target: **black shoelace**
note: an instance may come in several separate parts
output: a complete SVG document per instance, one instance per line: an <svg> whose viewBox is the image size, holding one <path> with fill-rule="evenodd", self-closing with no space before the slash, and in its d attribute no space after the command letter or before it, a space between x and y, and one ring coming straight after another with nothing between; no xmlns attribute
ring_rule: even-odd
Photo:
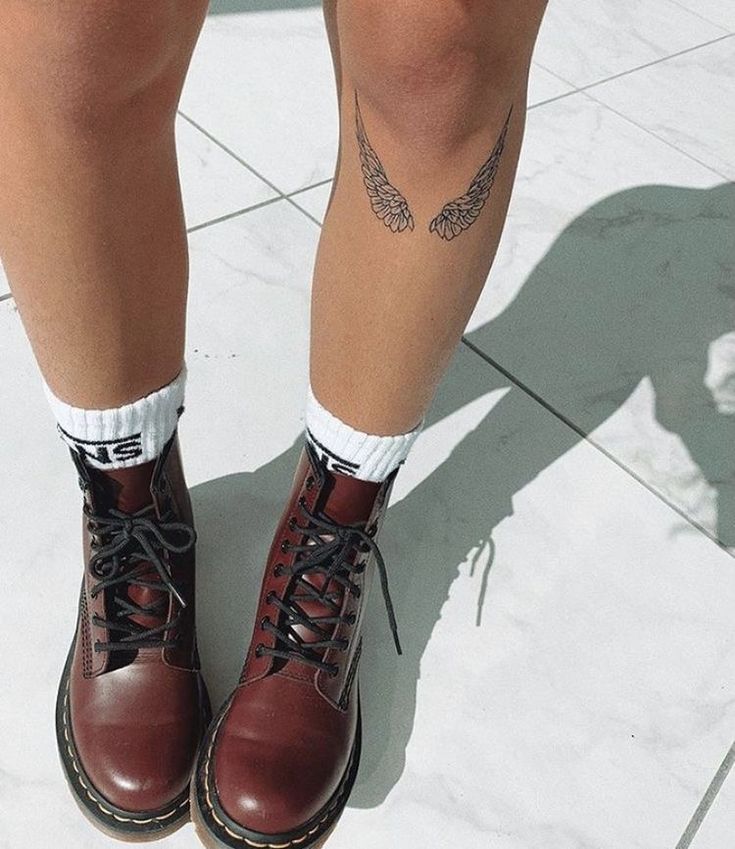
<svg viewBox="0 0 735 849"><path fill-rule="evenodd" d="M281 648L272 648L259 644L256 648L256 656L268 655L298 662L324 670L334 677L339 673L339 665L323 661L323 653L328 649L346 651L349 646L348 639L331 639L335 626L343 622L350 625L355 623L354 613L347 617L340 615L341 605L340 593L333 588L335 582L357 597L361 595L361 587L354 582L353 576L364 571L365 562L353 563L350 559L355 552L374 553L391 630L398 654L402 653L394 610L389 590L386 566L380 551L370 532L362 525L345 525L334 522L327 515L317 515L308 510L303 499L298 503L306 521L305 525L300 525L292 519L289 526L292 531L297 531L307 539L300 546L283 542L280 550L295 553L294 562L289 566L278 564L276 568L278 574L288 574L295 580L285 598L281 599L271 591L266 600L282 613L280 628L266 616L261 622L262 629L275 635ZM331 611L324 616L308 616L299 603L305 601L317 601ZM305 641L294 631L294 626L301 626L316 636L316 640ZM305 578L310 575L324 575L323 587L321 591Z"/></svg>
<svg viewBox="0 0 735 849"><path fill-rule="evenodd" d="M127 596L127 592L114 592L112 618L93 617L94 623L110 632L123 635L115 641L97 642L94 650L98 652L131 651L144 648L169 648L176 645L176 639L166 639L165 632L174 629L182 617L186 603L172 579L168 569L162 558L165 551L178 554L186 552L194 545L196 538L195 530L181 521L172 521L173 517L170 513L158 519L152 504L134 513L127 513L113 508L103 515L96 515L85 508L88 529L92 532L90 570L100 580L89 591L93 598L103 591L113 588L139 587L160 591L161 597L147 605L134 604ZM131 616L148 617L167 616L170 596L177 599L181 609L171 620L155 627L147 628L131 620ZM151 573L151 567L156 571L159 581ZM181 542L176 541L177 534L181 536Z"/></svg>

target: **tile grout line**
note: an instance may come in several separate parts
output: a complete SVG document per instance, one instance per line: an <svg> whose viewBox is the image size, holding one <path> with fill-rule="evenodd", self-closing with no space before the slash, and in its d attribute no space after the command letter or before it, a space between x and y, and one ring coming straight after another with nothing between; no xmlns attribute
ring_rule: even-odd
<svg viewBox="0 0 735 849"><path fill-rule="evenodd" d="M297 202L293 200L291 195L289 195L284 198L288 202L298 211L315 224L321 229L322 227L322 222L301 206Z"/></svg>
<svg viewBox="0 0 735 849"><path fill-rule="evenodd" d="M581 86L578 86L540 62L536 62L537 65L567 85L571 86L573 90L529 107L529 109L566 97L578 92L584 92L588 90L605 84L609 82L668 61L734 37L735 33L725 31L723 35L648 62Z"/></svg>
<svg viewBox="0 0 735 849"><path fill-rule="evenodd" d="M280 199L288 197L281 189L250 165L239 155L181 110L177 110L177 113L185 120L221 149L233 158L274 191L277 193Z"/></svg>
<svg viewBox="0 0 735 849"><path fill-rule="evenodd" d="M288 193L286 196L290 198L308 191L325 185L334 181L334 177L330 177L304 187L300 188Z"/></svg>
<svg viewBox="0 0 735 849"><path fill-rule="evenodd" d="M729 181L730 177L722 173L713 166L703 161L669 141L662 136L607 103L598 96L589 91L594 88L616 79L626 76L640 70L652 67L678 57L733 37L734 33L728 33L719 37L659 59L590 84L576 88L572 91L535 105L541 105L573 94L580 93L622 118L632 125L708 170L720 178ZM571 82L541 63L536 63L542 68L564 84L572 86Z"/></svg>
<svg viewBox="0 0 735 849"><path fill-rule="evenodd" d="M671 501L662 493L653 487L643 478L595 440L571 419L552 405L529 386L515 376L507 369L502 366L463 335L461 341L470 350L498 371L523 392L572 430L625 473L631 477L694 528L701 533L722 551L735 559L735 555L730 551L708 530L694 519L685 513L683 509Z"/></svg>
<svg viewBox="0 0 735 849"><path fill-rule="evenodd" d="M695 811L682 836L676 845L675 849L689 849L695 836L698 832L714 801L722 787L735 762L735 741L726 754L722 762Z"/></svg>
<svg viewBox="0 0 735 849"><path fill-rule="evenodd" d="M678 146L644 125L602 100L598 97L586 91L580 91L584 96L612 112L624 120L667 146L671 149L682 155L704 168L725 181L730 182L731 178L721 172L713 166L701 160L692 154Z"/></svg>
<svg viewBox="0 0 735 849"><path fill-rule="evenodd" d="M680 0L670 0L676 5L693 15L710 24L732 34L732 31L728 27L716 22L713 20L703 15L686 5Z"/></svg>
<svg viewBox="0 0 735 849"><path fill-rule="evenodd" d="M280 196L276 196L260 202L206 221L188 228L186 232L190 234L213 225L220 223L245 214L282 201L287 198Z"/></svg>
<svg viewBox="0 0 735 849"><path fill-rule="evenodd" d="M282 195L278 195L260 202L223 215L192 226L187 229L187 235L208 227L265 207L284 201L288 201L300 212L315 223L320 226L320 222L306 210L295 202L293 198L298 195L332 182L333 178L329 178L314 184L300 188L290 193Z"/></svg>

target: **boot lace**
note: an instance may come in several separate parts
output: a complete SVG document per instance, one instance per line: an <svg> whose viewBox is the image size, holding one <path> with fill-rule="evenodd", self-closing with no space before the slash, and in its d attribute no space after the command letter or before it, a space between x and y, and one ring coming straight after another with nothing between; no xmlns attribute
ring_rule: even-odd
<svg viewBox="0 0 735 849"><path fill-rule="evenodd" d="M335 627L341 623L352 625L356 620L355 614L341 615L341 594L333 585L338 584L359 599L362 589L354 580L354 576L364 571L366 562L352 563L352 555L356 553L373 553L379 574L383 596L397 653L402 654L394 608L390 595L385 561L370 531L365 529L364 523L352 525L337 523L325 515L317 515L309 510L302 498L298 505L306 522L301 526L292 517L288 527L306 537L302 544L296 545L284 541L281 545L282 552L292 552L296 555L291 565L277 564L276 575L289 574L294 580L289 591L282 600L272 591L265 600L281 612L280 627L266 617L261 622L261 629L275 635L281 648L273 648L259 644L256 648L256 656L268 655L299 662L325 671L335 677L339 672L339 665L323 661L323 653L330 648L346 652L349 646L348 639L332 639ZM300 603L305 601L318 601L326 611L326 615L307 615ZM305 640L293 629L300 625L315 636L314 640ZM323 575L322 591L305 578L316 575Z"/></svg>
<svg viewBox="0 0 735 849"><path fill-rule="evenodd" d="M165 632L175 628L182 616L186 603L163 560L164 552L183 554L194 546L196 535L194 529L185 523L173 520L171 512L158 519L153 504L133 513L128 513L112 508L103 515L96 515L85 507L88 528L92 535L91 544L92 554L89 565L94 576L101 579L89 589L92 599L107 589L137 587L159 591L161 597L147 605L137 604L130 600L127 592L115 591L112 601L113 607L111 620L94 615L93 622L100 627L121 636L117 640L95 643L95 652L131 651L144 648L170 648L177 644L177 639L164 637ZM181 608L171 620L149 629L129 617L156 617L167 614L170 597L175 597ZM158 581L151 572L151 566L157 575Z"/></svg>

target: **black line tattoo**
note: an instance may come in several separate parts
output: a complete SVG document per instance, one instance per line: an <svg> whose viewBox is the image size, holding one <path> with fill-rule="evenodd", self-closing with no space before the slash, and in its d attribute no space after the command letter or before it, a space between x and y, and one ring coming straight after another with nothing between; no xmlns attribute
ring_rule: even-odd
<svg viewBox="0 0 735 849"><path fill-rule="evenodd" d="M447 203L429 225L429 230L449 242L471 226L479 216L489 196L497 174L505 144L513 107L512 105L493 150L474 178L465 194Z"/></svg>
<svg viewBox="0 0 735 849"><path fill-rule="evenodd" d="M355 93L356 130L363 180L374 212L392 232L397 233L414 229L414 219L407 202L403 195L390 183L380 160L370 143L366 133L358 101L357 91Z"/></svg>

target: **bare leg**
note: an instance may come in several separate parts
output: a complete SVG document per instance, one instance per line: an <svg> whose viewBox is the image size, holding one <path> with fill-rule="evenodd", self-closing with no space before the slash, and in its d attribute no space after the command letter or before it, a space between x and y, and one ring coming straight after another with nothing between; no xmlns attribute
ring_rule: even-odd
<svg viewBox="0 0 735 849"><path fill-rule="evenodd" d="M174 141L175 111L189 60L207 9L207 0L4 0L0 14L0 100L3 116L0 126L0 249L14 295L44 377L57 395L68 403L89 408L115 407L151 392L171 380L182 366L188 261Z"/></svg>
<svg viewBox="0 0 735 849"><path fill-rule="evenodd" d="M507 210L523 134L528 70L532 51L545 6L544 0L526 0L510 5L493 0L408 0L397 5L378 1L326 0L325 11L336 66L341 108L341 143L337 179L318 250L312 305L311 379L316 395L330 411L357 429L376 434L396 434L412 429L424 414L479 295L496 251ZM461 197L461 229L451 227L459 210L445 205ZM386 193L390 194L393 213L385 215Z"/></svg>

